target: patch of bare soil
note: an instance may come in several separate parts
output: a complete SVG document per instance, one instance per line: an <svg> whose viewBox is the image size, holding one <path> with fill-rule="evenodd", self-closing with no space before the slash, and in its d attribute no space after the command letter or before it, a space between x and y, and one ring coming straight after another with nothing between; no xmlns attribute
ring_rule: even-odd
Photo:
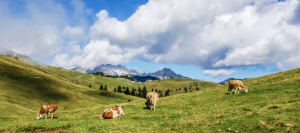
<svg viewBox="0 0 300 133"><path fill-rule="evenodd" d="M72 127L70 126L65 126L67 127L62 127L51 130L43 129L38 129L33 132L36 133L53 133L64 132L68 132L64 130L66 130L67 129Z"/></svg>

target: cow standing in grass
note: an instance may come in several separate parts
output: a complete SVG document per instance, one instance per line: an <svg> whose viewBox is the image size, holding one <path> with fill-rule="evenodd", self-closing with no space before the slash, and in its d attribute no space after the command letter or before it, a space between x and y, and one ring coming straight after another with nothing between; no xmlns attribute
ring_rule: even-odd
<svg viewBox="0 0 300 133"><path fill-rule="evenodd" d="M155 111L156 102L158 101L158 96L156 92L154 91L155 92L150 92L146 95L147 101L145 104L147 105L147 108L150 108L151 111L153 106L153 111Z"/></svg>
<svg viewBox="0 0 300 133"><path fill-rule="evenodd" d="M119 105L116 105L116 108L113 108L104 110L102 117L99 116L100 119L111 119L122 116L123 115L124 115L123 109L122 111L123 106Z"/></svg>
<svg viewBox="0 0 300 133"><path fill-rule="evenodd" d="M231 95L233 93L231 91L234 86L235 88L235 95L237 90L239 94L239 89L243 89L245 92L249 92L248 91L247 87L244 86L242 82L242 81L237 80L233 80L228 82L229 87L228 88L228 92L229 90Z"/></svg>
<svg viewBox="0 0 300 133"><path fill-rule="evenodd" d="M55 113L56 115L56 111L58 107L59 106L55 103L50 103L52 104L44 104L41 109L39 114L37 115L37 119L39 119L44 115L45 115L45 119L47 119L48 113L48 112L52 113L51 119L53 119L54 115Z"/></svg>

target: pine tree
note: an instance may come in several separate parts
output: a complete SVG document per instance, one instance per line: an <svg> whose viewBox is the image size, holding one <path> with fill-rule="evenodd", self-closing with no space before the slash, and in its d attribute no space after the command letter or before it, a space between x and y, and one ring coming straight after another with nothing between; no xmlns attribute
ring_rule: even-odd
<svg viewBox="0 0 300 133"><path fill-rule="evenodd" d="M152 87L152 91L153 93L153 89Z"/></svg>
<svg viewBox="0 0 300 133"><path fill-rule="evenodd" d="M131 92L130 95L135 96L135 89L133 87Z"/></svg>
<svg viewBox="0 0 300 133"><path fill-rule="evenodd" d="M165 97L169 96L169 88L165 93Z"/></svg>
<svg viewBox="0 0 300 133"><path fill-rule="evenodd" d="M139 87L138 91L140 92L141 90Z"/></svg>
<svg viewBox="0 0 300 133"><path fill-rule="evenodd" d="M158 92L156 88L155 92Z"/></svg>
<svg viewBox="0 0 300 133"><path fill-rule="evenodd" d="M117 92L121 93L121 86L118 86L118 88Z"/></svg>
<svg viewBox="0 0 300 133"><path fill-rule="evenodd" d="M197 86L196 90L200 90L201 89Z"/></svg>
<svg viewBox="0 0 300 133"><path fill-rule="evenodd" d="M106 84L104 90L107 90L107 86Z"/></svg>
<svg viewBox="0 0 300 133"><path fill-rule="evenodd" d="M186 94L187 92L187 88L184 88L185 92Z"/></svg>
<svg viewBox="0 0 300 133"><path fill-rule="evenodd" d="M146 98L147 93L147 89L145 85L143 88L142 95L142 97Z"/></svg>
<svg viewBox="0 0 300 133"><path fill-rule="evenodd" d="M101 83L100 90L103 90L103 87Z"/></svg>
<svg viewBox="0 0 300 133"><path fill-rule="evenodd" d="M182 88L179 88L179 92L181 89Z"/></svg>
<svg viewBox="0 0 300 133"><path fill-rule="evenodd" d="M91 88L91 84L89 84L90 89Z"/></svg>
<svg viewBox="0 0 300 133"><path fill-rule="evenodd" d="M138 97L142 97L142 95L141 91L139 91L138 96Z"/></svg>
<svg viewBox="0 0 300 133"><path fill-rule="evenodd" d="M77 86L79 83L78 78L76 81Z"/></svg>
<svg viewBox="0 0 300 133"><path fill-rule="evenodd" d="M124 93L125 94L129 95L130 93L128 87L127 87Z"/></svg>
<svg viewBox="0 0 300 133"><path fill-rule="evenodd" d="M159 97L163 97L163 95L161 91Z"/></svg>
<svg viewBox="0 0 300 133"><path fill-rule="evenodd" d="M116 92L116 88L114 88L114 92Z"/></svg>

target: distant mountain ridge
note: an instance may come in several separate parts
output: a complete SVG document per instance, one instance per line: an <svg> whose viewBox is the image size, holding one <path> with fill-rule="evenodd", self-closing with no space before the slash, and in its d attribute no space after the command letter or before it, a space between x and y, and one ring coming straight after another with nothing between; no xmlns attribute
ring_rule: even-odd
<svg viewBox="0 0 300 133"><path fill-rule="evenodd" d="M162 70L158 70L158 71L153 73L143 74L144 75L148 75L161 78L162 79L166 78L170 78L171 75L173 78L187 78L189 77L185 77L179 74L177 74L169 68L163 68Z"/></svg>
<svg viewBox="0 0 300 133"><path fill-rule="evenodd" d="M15 58L21 61L30 65L41 67L48 67L48 65L41 63L40 63L37 61L36 61L25 55L20 54L11 50L1 47L0 48L0 55L7 55L11 57Z"/></svg>
<svg viewBox="0 0 300 133"><path fill-rule="evenodd" d="M78 71L84 73L90 73L103 72L110 75L124 75L131 74L135 75L139 74L136 70L127 68L127 67L120 65L103 64L99 66L94 67L96 68L90 69L79 67L72 68L71 70Z"/></svg>
<svg viewBox="0 0 300 133"><path fill-rule="evenodd" d="M165 68L161 70L156 71L158 72L151 73L145 74L147 73L141 74L139 74L136 70L127 68L126 66L119 65L103 64L101 65L96 67L92 69L90 69L79 67L72 68L71 70L78 71L84 73L90 73L103 72L110 75L129 75L136 80L144 82L145 82L145 80L165 79L167 79L171 77L176 78L189 78L173 72L170 68Z"/></svg>

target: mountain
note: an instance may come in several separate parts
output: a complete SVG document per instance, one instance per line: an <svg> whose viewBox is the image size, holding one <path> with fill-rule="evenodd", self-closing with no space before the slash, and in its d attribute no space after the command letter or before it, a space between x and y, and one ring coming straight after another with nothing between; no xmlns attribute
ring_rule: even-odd
<svg viewBox="0 0 300 133"><path fill-rule="evenodd" d="M240 80L240 81L248 79L249 78L242 79L232 78L228 78L223 81L219 82L220 85L223 85L228 84L229 81L234 80Z"/></svg>
<svg viewBox="0 0 300 133"><path fill-rule="evenodd" d="M124 75L131 74L135 75L139 74L136 70L132 69L128 69L127 67L120 65L103 64L101 65L96 67L92 69L89 69L80 67L76 67L70 70L72 70L77 71L85 73L90 73L103 72L110 75Z"/></svg>
<svg viewBox="0 0 300 133"><path fill-rule="evenodd" d="M172 76L174 78L187 78L189 77L185 77L179 74L177 74L170 69L168 68L163 68L162 70L158 70L158 71L153 73L143 74L144 75L148 75L157 77L161 79L171 78L169 77Z"/></svg>
<svg viewBox="0 0 300 133"><path fill-rule="evenodd" d="M41 67L48 67L48 65L41 63L40 63L37 61L36 61L25 55L20 54L11 50L1 47L0 48L0 55L6 55L12 57L21 61L30 65Z"/></svg>

